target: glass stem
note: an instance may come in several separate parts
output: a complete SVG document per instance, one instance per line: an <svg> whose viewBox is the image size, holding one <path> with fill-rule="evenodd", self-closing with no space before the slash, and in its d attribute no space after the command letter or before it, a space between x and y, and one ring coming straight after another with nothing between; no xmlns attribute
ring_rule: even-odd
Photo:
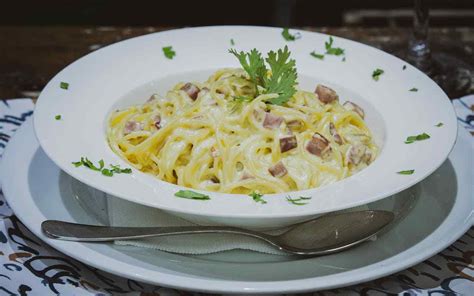
<svg viewBox="0 0 474 296"><path fill-rule="evenodd" d="M413 34L411 39L409 42L409 51L408 58L410 62L424 72L428 74L432 71L432 67L431 52L428 40L429 18L429 12L427 4L427 0L414 0L415 11L414 20Z"/></svg>

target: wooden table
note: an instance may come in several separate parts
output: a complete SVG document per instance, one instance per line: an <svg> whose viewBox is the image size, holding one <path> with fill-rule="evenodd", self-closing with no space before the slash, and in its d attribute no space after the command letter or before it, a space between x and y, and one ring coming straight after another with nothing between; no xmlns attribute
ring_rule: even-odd
<svg viewBox="0 0 474 296"><path fill-rule="evenodd" d="M24 97L37 97L44 86L57 72L70 63L82 56L103 46L125 39L144 34L171 29L159 27L18 27L0 27L0 99ZM302 29L327 33L355 40L378 47L392 53L402 52L406 47L411 30L407 28L343 28L307 27ZM433 51L442 50L452 53L474 67L474 28L433 28L430 33L433 47ZM474 93L474 76L472 86L466 93ZM448 94L453 97L464 94Z"/></svg>

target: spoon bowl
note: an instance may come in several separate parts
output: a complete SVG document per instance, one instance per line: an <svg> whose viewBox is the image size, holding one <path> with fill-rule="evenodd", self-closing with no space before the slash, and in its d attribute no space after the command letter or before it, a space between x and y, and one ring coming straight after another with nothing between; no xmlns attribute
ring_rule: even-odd
<svg viewBox="0 0 474 296"><path fill-rule="evenodd" d="M258 238L287 253L295 255L322 255L334 253L341 251L361 243L372 237L394 220L394 213L380 210L367 210L365 211L349 212L330 214L300 223L295 225L285 232L278 235L271 235L259 232L234 227L220 226L151 227L119 227L88 225L52 220L47 220L42 223L42 230L49 238L73 241L104 242L108 241L134 239L161 236L207 233L228 233L244 235Z"/></svg>

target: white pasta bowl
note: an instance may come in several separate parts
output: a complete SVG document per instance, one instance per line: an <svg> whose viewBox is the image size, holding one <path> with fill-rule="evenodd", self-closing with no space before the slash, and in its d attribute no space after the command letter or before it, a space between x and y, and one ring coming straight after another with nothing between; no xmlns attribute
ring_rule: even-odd
<svg viewBox="0 0 474 296"><path fill-rule="evenodd" d="M75 178L108 194L134 202L161 209L202 224L221 224L257 228L278 227L301 221L320 214L358 206L381 199L401 191L425 178L445 161L454 144L457 131L456 117L448 97L431 79L404 61L375 48L335 36L333 44L345 49L345 57L328 55L322 60L311 57L310 51L324 52L324 43L330 39L328 35L303 31L290 30L302 34L296 41L287 41L281 36L282 28L229 26L223 27L205 27L174 30L133 38L98 50L69 65L49 82L39 97L34 116L35 131L42 148L59 167ZM102 158L106 164L118 164L125 168L131 166L110 149L106 137L107 115L115 108L144 103L153 93L163 94L177 82L204 81L216 68L239 67L238 61L228 51L231 47L246 51L255 48L264 53L281 48L287 44L297 64L300 87L311 91L320 82L338 91L341 101L350 100L362 106L365 110L367 123L381 149L378 158L365 169L343 180L322 187L295 192L265 195L266 204L257 203L246 195L198 191L209 195L211 199L205 201L179 198L174 195L178 190L189 189L162 181L152 176L133 169L132 174L119 174L109 177L84 167L75 167L72 163L84 156L96 162ZM297 206L287 201L288 194L294 198L301 196L313 197L306 205ZM429 133L429 139L409 144L404 143L407 136ZM177 54L173 59L166 59L161 48L171 45ZM385 70L377 82L372 74L376 68ZM396 172L414 169L413 175L406 175ZM68 89L60 88L61 81L69 84ZM231 38L236 43L233 47L230 42ZM55 115L62 115L58 121ZM419 91L410 91L413 87Z"/></svg>

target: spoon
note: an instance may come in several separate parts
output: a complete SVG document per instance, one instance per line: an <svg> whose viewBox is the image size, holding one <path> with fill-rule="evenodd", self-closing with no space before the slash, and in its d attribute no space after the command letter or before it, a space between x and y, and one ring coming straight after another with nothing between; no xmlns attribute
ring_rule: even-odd
<svg viewBox="0 0 474 296"><path fill-rule="evenodd" d="M394 214L388 211L376 210L367 210L363 211L350 212L325 215L293 226L285 232L279 235L271 235L259 232L234 227L220 226L148 227L117 227L86 225L53 220L47 220L42 223L42 230L49 238L71 241L102 242L117 240L123 240L162 236L207 233L227 233L244 235L260 239L266 242L280 250L290 254L301 255L324 255L338 252L359 244L369 239L381 230L394 219Z"/></svg>

